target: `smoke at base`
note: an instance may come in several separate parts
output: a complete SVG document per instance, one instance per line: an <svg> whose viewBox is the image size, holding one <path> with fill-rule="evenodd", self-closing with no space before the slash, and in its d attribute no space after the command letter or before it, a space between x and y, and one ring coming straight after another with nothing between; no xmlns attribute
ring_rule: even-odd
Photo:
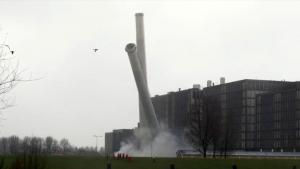
<svg viewBox="0 0 300 169"><path fill-rule="evenodd" d="M118 153L123 153L131 155L129 156L140 157L175 157L176 155L177 150L189 148L190 147L170 132L164 129L158 132L156 136L153 138L151 138L150 132L152 132L148 129L144 128L140 128L135 130L134 134L134 138L121 143L121 147Z"/></svg>

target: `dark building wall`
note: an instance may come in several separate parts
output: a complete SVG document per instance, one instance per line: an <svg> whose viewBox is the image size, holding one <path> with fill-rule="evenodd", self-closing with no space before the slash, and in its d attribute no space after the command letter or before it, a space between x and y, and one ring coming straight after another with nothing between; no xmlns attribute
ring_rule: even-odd
<svg viewBox="0 0 300 169"><path fill-rule="evenodd" d="M258 128L257 133L258 137L257 142L258 146L264 149L279 151L300 151L300 135L299 131L300 125L300 93L299 82L292 83L286 83L285 85L275 89L271 92L266 94L262 94L257 96L257 114Z"/></svg>
<svg viewBox="0 0 300 169"><path fill-rule="evenodd" d="M125 143L129 140L133 138L133 129L119 129L117 130L113 130L113 132L111 132L105 133L105 147L106 155L111 155L115 152L119 151L121 147L121 143L123 142Z"/></svg>
<svg viewBox="0 0 300 169"><path fill-rule="evenodd" d="M230 128L231 132L231 137L233 141L232 145L233 145L232 149L237 149L252 150L257 149L256 141L257 139L256 128L257 124L256 119L256 95L258 94L267 92L283 84L285 82L277 81L255 80L250 80L246 79L248 80L244 80L208 87L203 89L204 96L214 96L220 99L222 122Z"/></svg>
<svg viewBox="0 0 300 169"><path fill-rule="evenodd" d="M187 127L191 116L201 112L203 98L209 96L217 99L219 110L223 134L227 128L230 133L230 140L232 141L230 149L239 150L252 150L269 149L280 150L282 149L291 151L295 149L300 152L300 82L269 81L265 80L244 80L207 87L202 90L195 88L169 93L164 95L156 96L151 98L159 123L164 124L166 128L175 133L178 137L183 137L185 128ZM105 147L109 146L113 147L112 152L119 151L121 140L126 136L113 131L111 137L112 141L111 145L105 143Z"/></svg>
<svg viewBox="0 0 300 169"><path fill-rule="evenodd" d="M151 98L155 111L156 115L160 125L163 126L169 126L169 118L168 118L170 110L169 112L169 107L170 109L169 101L169 95L162 95L160 96L156 95L156 96Z"/></svg>
<svg viewBox="0 0 300 169"><path fill-rule="evenodd" d="M158 121L169 129L178 129L182 130L186 127L187 123L187 115L190 110L192 105L196 103L196 102L194 97L201 92L201 90L197 88L192 88L190 89L184 90L176 92L169 92L168 94L164 95L155 95L157 96L151 98L158 120Z"/></svg>
<svg viewBox="0 0 300 169"><path fill-rule="evenodd" d="M170 122L169 124L169 128L176 129L183 129L186 125L186 119L189 108L189 102L191 102L190 96L192 92L192 90L185 90L187 91L182 91L174 93L170 93L169 97L170 97L171 102L170 103L171 108L171 112L169 115Z"/></svg>
<svg viewBox="0 0 300 169"><path fill-rule="evenodd" d="M119 151L121 147L121 143L123 142L126 143L129 139L133 137L133 129L119 129L117 130L113 130L113 143L112 141L113 145L113 152L115 152Z"/></svg>
<svg viewBox="0 0 300 169"><path fill-rule="evenodd" d="M188 120L188 115L191 110L195 109L195 105L199 103L199 98L200 100L199 94L200 96L201 90L198 88L191 88L191 89L176 91L178 92L169 92L168 94L164 95L156 96L151 98L158 120L161 125L165 127L175 135L176 135L179 140L181 140L185 139L184 136L184 131L187 126Z"/></svg>
<svg viewBox="0 0 300 169"><path fill-rule="evenodd" d="M256 109L256 96L263 93L267 93L288 83L281 81L255 80L246 79L244 80L207 87L202 90L196 89L191 89L175 92L171 92L165 95L157 96L153 97L152 100L158 119L161 124L165 124L167 128L176 130L182 133L189 122L189 116L196 113L201 113L201 102L204 97L212 97L218 100L218 104L220 112L220 116L223 133L230 131L231 149L252 150L256 150L260 149L260 145L258 145L258 141L259 137L258 132L258 125Z"/></svg>

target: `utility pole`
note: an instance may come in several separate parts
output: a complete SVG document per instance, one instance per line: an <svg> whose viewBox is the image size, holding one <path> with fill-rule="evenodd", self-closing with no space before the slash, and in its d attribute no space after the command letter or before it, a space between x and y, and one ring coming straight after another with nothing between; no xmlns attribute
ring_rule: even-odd
<svg viewBox="0 0 300 169"><path fill-rule="evenodd" d="M151 140L151 157L153 160L153 142Z"/></svg>
<svg viewBox="0 0 300 169"><path fill-rule="evenodd" d="M96 152L98 152L98 147L97 146L98 142L98 138L103 137L98 135L94 135L92 136L96 138Z"/></svg>

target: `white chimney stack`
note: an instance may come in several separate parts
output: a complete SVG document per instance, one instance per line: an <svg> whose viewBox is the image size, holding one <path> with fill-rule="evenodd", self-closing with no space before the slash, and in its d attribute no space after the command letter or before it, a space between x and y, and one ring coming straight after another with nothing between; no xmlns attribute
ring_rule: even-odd
<svg viewBox="0 0 300 169"><path fill-rule="evenodd" d="M209 80L207 82L207 87L211 87L212 86L212 82L213 81Z"/></svg>
<svg viewBox="0 0 300 169"><path fill-rule="evenodd" d="M220 80L220 84L225 84L225 77L221 77Z"/></svg>

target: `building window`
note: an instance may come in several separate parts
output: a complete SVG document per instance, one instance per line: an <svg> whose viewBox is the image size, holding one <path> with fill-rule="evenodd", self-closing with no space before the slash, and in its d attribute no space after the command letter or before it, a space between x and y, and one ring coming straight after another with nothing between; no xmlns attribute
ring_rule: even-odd
<svg viewBox="0 0 300 169"><path fill-rule="evenodd" d="M248 107L247 110L247 115L255 115L255 107Z"/></svg>
<svg viewBox="0 0 300 169"><path fill-rule="evenodd" d="M245 123L245 116L242 116L241 119L241 123Z"/></svg>
<svg viewBox="0 0 300 169"><path fill-rule="evenodd" d="M299 119L300 119L300 110L297 110L296 113L296 118Z"/></svg>
<svg viewBox="0 0 300 169"><path fill-rule="evenodd" d="M277 94L275 94L275 101L278 102L279 102L281 98L281 94L279 93Z"/></svg>

